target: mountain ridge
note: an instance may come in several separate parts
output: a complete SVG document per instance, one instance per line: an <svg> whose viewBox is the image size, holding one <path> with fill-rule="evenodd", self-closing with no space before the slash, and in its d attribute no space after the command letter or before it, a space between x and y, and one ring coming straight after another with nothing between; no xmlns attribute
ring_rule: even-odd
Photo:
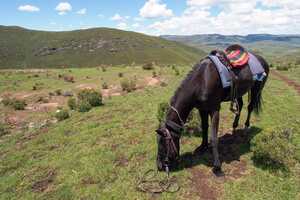
<svg viewBox="0 0 300 200"><path fill-rule="evenodd" d="M198 49L173 41L169 41L162 38L129 31L125 31L109 28L95 28L80 30L67 31L57 32L32 30L16 26L0 26L0 68L50 68L73 67L91 67L103 65L119 65L123 64L130 65L134 63L139 64L154 62L161 64L183 64L192 63L198 61L205 53Z"/></svg>

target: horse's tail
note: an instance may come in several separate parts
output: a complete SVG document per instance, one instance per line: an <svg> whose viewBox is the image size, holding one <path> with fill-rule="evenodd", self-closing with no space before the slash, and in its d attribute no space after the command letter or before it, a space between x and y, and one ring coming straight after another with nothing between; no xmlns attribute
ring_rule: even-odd
<svg viewBox="0 0 300 200"><path fill-rule="evenodd" d="M249 93L250 101L250 106L252 106L255 113L255 114L259 115L261 113L262 109L263 100L262 93L264 86L267 80L268 76L267 75L263 81L256 81L254 85L250 91Z"/></svg>

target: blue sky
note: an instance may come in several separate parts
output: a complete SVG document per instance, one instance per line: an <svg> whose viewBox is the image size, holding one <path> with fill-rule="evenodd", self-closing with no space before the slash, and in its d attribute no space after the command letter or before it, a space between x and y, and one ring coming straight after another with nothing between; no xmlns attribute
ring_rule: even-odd
<svg viewBox="0 0 300 200"><path fill-rule="evenodd" d="M288 0L180 0L84 0L19 0L1 1L0 25L16 25L32 29L58 31L80 29L94 27L110 27L141 32L153 35L166 34L182 34L180 35L211 33L234 34L265 33L300 34L300 1Z"/></svg>

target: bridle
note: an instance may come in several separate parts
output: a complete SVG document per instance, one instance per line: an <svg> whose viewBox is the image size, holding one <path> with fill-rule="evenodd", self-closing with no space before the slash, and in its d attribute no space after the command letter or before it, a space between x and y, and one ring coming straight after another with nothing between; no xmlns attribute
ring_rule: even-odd
<svg viewBox="0 0 300 200"><path fill-rule="evenodd" d="M178 159L179 153L178 148L177 148L175 143L173 137L178 138L182 137L181 136L181 134L184 129L184 122L181 117L177 109L169 104L170 108L177 114L178 118L181 123L181 125L179 125L176 123L170 120L168 120L165 122L164 133L165 134L161 135L165 140L166 144L167 152L164 162L166 172L169 174L169 166L170 162L169 158L171 154L172 153L176 154L176 159Z"/></svg>

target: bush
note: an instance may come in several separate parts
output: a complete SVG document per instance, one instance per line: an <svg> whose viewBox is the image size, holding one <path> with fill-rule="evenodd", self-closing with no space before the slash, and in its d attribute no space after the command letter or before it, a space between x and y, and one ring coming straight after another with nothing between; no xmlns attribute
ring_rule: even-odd
<svg viewBox="0 0 300 200"><path fill-rule="evenodd" d="M169 107L169 104L167 102L163 102L159 104L158 107L157 118L159 122L160 123L164 121L166 117L167 112Z"/></svg>
<svg viewBox="0 0 300 200"><path fill-rule="evenodd" d="M9 132L9 127L5 124L0 122L0 137L8 134Z"/></svg>
<svg viewBox="0 0 300 200"><path fill-rule="evenodd" d="M280 65L276 67L277 70L282 71L288 71L289 67L285 66L280 66Z"/></svg>
<svg viewBox="0 0 300 200"><path fill-rule="evenodd" d="M154 67L153 63L148 63L146 64L145 64L141 67L145 70L153 70L154 68Z"/></svg>
<svg viewBox="0 0 300 200"><path fill-rule="evenodd" d="M81 91L78 94L78 99L81 101L85 101L89 103L91 107L101 106L102 104L102 95L101 93L96 91L92 89L85 89Z"/></svg>
<svg viewBox="0 0 300 200"><path fill-rule="evenodd" d="M119 74L118 72L118 75L121 79L124 75L124 74L120 72Z"/></svg>
<svg viewBox="0 0 300 200"><path fill-rule="evenodd" d="M153 71L152 73L152 77L155 78L157 77L157 75L156 71Z"/></svg>
<svg viewBox="0 0 300 200"><path fill-rule="evenodd" d="M108 89L109 87L107 83L105 81L102 85L102 89Z"/></svg>
<svg viewBox="0 0 300 200"><path fill-rule="evenodd" d="M78 111L81 112L89 112L92 108L91 104L87 101L85 100L83 100L79 102L77 106Z"/></svg>
<svg viewBox="0 0 300 200"><path fill-rule="evenodd" d="M26 104L25 100L22 100L14 98L12 99L8 97L5 97L2 101L3 105L5 106L9 106L15 109L16 110L24 110L27 104Z"/></svg>
<svg viewBox="0 0 300 200"><path fill-rule="evenodd" d="M70 116L68 111L63 109L61 110L57 110L55 116L55 117L58 121L62 121L69 118Z"/></svg>
<svg viewBox="0 0 300 200"><path fill-rule="evenodd" d="M123 91L131 92L135 90L136 88L136 79L131 79L131 80L124 78L126 79L121 80L121 86Z"/></svg>
<svg viewBox="0 0 300 200"><path fill-rule="evenodd" d="M271 169L283 169L287 170L294 165L295 161L295 146L291 143L292 135L292 131L289 129L274 129L273 131L267 132L257 136L251 143L251 148L253 152L253 158L256 163Z"/></svg>
<svg viewBox="0 0 300 200"><path fill-rule="evenodd" d="M61 89L57 89L56 91L55 89L55 93L57 96L61 96L62 94L62 90Z"/></svg>
<svg viewBox="0 0 300 200"><path fill-rule="evenodd" d="M68 103L69 108L72 110L76 110L77 105L76 100L75 98L69 98L67 103Z"/></svg>

